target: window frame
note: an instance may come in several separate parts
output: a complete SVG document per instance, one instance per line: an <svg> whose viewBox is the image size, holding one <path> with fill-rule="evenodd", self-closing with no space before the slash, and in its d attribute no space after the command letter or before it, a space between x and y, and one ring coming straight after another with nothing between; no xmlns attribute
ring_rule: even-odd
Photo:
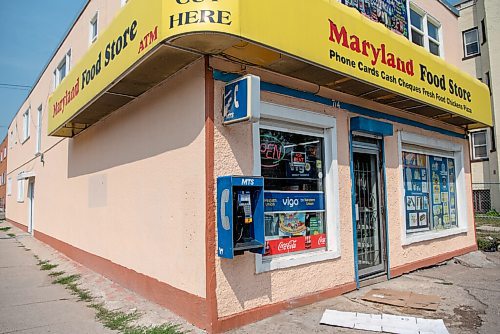
<svg viewBox="0 0 500 334"><path fill-rule="evenodd" d="M472 162L479 161L485 161L489 159L489 155L488 154L489 150L488 135L488 130L486 129L477 129L479 130L470 131L470 136L471 156L471 160ZM484 157L477 157L475 153L476 149L476 147L485 147L486 149L486 156ZM485 144L476 145L475 142L475 135L479 135L477 134L484 134L485 140Z"/></svg>
<svg viewBox="0 0 500 334"><path fill-rule="evenodd" d="M37 154L41 153L41 133L42 125L43 111L43 107L41 104L37 109L37 126L36 131L37 129L35 152L35 154Z"/></svg>
<svg viewBox="0 0 500 334"><path fill-rule="evenodd" d="M441 22L432 16L412 2L408 1L408 5L407 5L409 32L408 37L411 42L424 48L430 53L438 57L444 58L444 48L442 28L443 28ZM419 15L422 19L422 30L412 24L410 10L412 10ZM438 40L430 36L428 32L428 25L429 21L432 25L437 26ZM415 30L418 34L422 36L423 41L423 45L418 44L413 42L412 31ZM436 55L430 51L430 42L438 45L439 55Z"/></svg>
<svg viewBox="0 0 500 334"><path fill-rule="evenodd" d="M308 111L261 101L261 119L252 124L253 152L253 175L261 175L260 146L260 128L271 128L281 131L303 133L315 136L323 135L325 174L324 184L325 200L325 221L327 245L325 249L303 253L291 253L278 257L266 259L260 254L255 254L256 273L260 273L285 268L333 259L340 257L340 215L338 169L337 156L337 139L336 118L328 115L323 115Z"/></svg>
<svg viewBox="0 0 500 334"><path fill-rule="evenodd" d="M481 46L479 40L479 30L477 26L472 28L462 31L462 35L463 49L464 55L463 60L468 59L476 57L481 55ZM467 45L470 45L474 43L472 43L466 44L465 34L475 31L476 33L476 39L477 47L478 51L476 53L472 54L467 54Z"/></svg>
<svg viewBox="0 0 500 334"><path fill-rule="evenodd" d="M6 195L9 196L13 195L12 194L12 177L9 176L7 179Z"/></svg>
<svg viewBox="0 0 500 334"><path fill-rule="evenodd" d="M89 22L89 45L91 45L97 40L99 33L99 11L96 11L96 12ZM95 35L93 35L94 31L94 25L95 27Z"/></svg>
<svg viewBox="0 0 500 334"><path fill-rule="evenodd" d="M24 144L30 137L30 127L31 111L31 107L28 107L24 113L22 114L23 120L23 135L22 139L21 144Z"/></svg>
<svg viewBox="0 0 500 334"><path fill-rule="evenodd" d="M24 201L25 182L25 178L21 178L17 180L18 187L17 188L17 202L19 203L23 203Z"/></svg>
<svg viewBox="0 0 500 334"><path fill-rule="evenodd" d="M59 62L55 69L53 73L53 79L54 83L53 87L54 89L58 87L59 85L64 79L68 74L71 68L71 48L62 58ZM65 72L63 77L61 79L61 74L63 66L64 63L64 66Z"/></svg>
<svg viewBox="0 0 500 334"><path fill-rule="evenodd" d="M401 201L400 211L401 227L401 241L403 246L424 241L438 239L468 232L470 224L470 217L466 195L466 185L464 165L464 146L447 140L434 138L409 132L401 131L398 134L399 173L401 194L405 194L404 181L404 170L402 160L402 151L409 151L422 154L441 156L454 159L455 169L456 203L457 227L453 227L445 230L430 230L407 233L406 224L406 204L402 196ZM403 145L410 145L419 147L421 149L405 149ZM437 150L440 154L435 154Z"/></svg>

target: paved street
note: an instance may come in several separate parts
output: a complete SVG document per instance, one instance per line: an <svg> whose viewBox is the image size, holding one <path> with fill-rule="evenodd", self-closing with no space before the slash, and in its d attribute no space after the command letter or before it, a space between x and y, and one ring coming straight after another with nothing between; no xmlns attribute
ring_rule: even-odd
<svg viewBox="0 0 500 334"><path fill-rule="evenodd" d="M115 333L108 330L95 320L95 311L87 307L85 302L77 302L77 297L71 294L63 286L52 284L53 278L49 277L46 271L41 271L32 252L26 250L15 238L11 238L4 233L0 231L0 333Z"/></svg>

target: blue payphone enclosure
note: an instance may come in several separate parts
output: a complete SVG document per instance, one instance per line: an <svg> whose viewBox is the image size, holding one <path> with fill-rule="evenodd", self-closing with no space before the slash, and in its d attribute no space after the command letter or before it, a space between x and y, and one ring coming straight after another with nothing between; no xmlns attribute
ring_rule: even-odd
<svg viewBox="0 0 500 334"><path fill-rule="evenodd" d="M264 235L264 182L262 177L228 176L217 177L217 223L218 243L217 252L219 257L233 259L235 251L250 251L256 253L263 254L265 242ZM250 192L251 201L252 221L250 225L252 228L251 235L254 240L243 245L238 245L235 249L234 238L234 225L236 222L234 215L236 203L233 202L238 197L234 194L238 191Z"/></svg>

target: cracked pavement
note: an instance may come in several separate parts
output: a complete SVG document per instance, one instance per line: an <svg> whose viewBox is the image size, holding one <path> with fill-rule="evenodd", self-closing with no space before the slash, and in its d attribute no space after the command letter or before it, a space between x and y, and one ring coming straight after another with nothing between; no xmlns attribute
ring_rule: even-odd
<svg viewBox="0 0 500 334"><path fill-rule="evenodd" d="M319 321L325 309L379 314L383 313L437 319L442 318L451 334L466 334L479 333L484 334L497 333L500 326L500 253L488 253L474 252L459 263L455 260L451 260L442 265L416 271L391 280L368 286L341 296L299 308L285 311L272 317L229 332L234 334L255 333L274 333L278 334L301 333L347 333L358 334L371 332L320 325ZM398 290L411 291L424 294L434 294L440 296L442 300L437 311L429 311L397 307L369 302L361 299L364 294L374 288L384 288Z"/></svg>
<svg viewBox="0 0 500 334"><path fill-rule="evenodd" d="M46 271L41 271L37 265L37 261L32 252L28 251L15 239L2 235L0 242L0 334L15 333L21 334L36 333L117 333L105 328L95 320L95 312L87 307L85 303L77 301L77 297L73 295L61 285L55 285L51 283L53 279L48 276Z"/></svg>
<svg viewBox="0 0 500 334"><path fill-rule="evenodd" d="M391 280L368 286L344 295L287 311L253 324L231 331L235 334L252 333L354 333L374 333L370 332L319 325L319 321L325 309L370 313L381 313L443 319L450 333L479 333L484 334L497 333L500 326L500 253L488 253L474 252L442 265L417 271ZM40 271L33 254L38 254L41 259L47 259L60 266L54 270L63 270L70 274L81 274L81 287L88 289L111 309L140 310L144 315L140 320L141 325L159 324L168 321L181 324L183 328L194 333L202 333L165 309L153 304L82 266L62 256L58 252L13 228L17 238L7 237L6 233L0 231L0 334L13 333L114 333L96 321L94 312L62 286L51 284L52 280L45 271ZM442 300L436 312L372 303L361 299L366 292L375 287L439 295Z"/></svg>
<svg viewBox="0 0 500 334"><path fill-rule="evenodd" d="M77 282L80 288L87 290L94 298L93 303L103 303L107 309L123 311L127 313L136 311L141 315L133 324L141 326L152 326L167 323L179 324L181 330L194 334L204 332L168 310L143 298L135 293L73 261L19 229L0 220L0 227L10 226L15 238L8 237L6 232L0 231L0 334L13 333L65 333L77 334L119 333L103 327L95 318L95 310L88 307L88 303L82 302L61 285L51 283L54 279L48 275L50 271L41 271L35 255L41 260L47 260L58 266L51 271L62 271L67 275L79 275L80 279Z"/></svg>

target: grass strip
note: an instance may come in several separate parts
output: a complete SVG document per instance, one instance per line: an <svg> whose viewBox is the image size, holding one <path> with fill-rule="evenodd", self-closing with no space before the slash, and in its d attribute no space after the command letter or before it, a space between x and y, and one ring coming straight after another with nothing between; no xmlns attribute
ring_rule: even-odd
<svg viewBox="0 0 500 334"><path fill-rule="evenodd" d="M123 332L126 334L181 334L184 332L179 331L179 325L167 324L161 324L163 325L153 326L137 326L129 330Z"/></svg>
<svg viewBox="0 0 500 334"><path fill-rule="evenodd" d="M1 229L0 227L0 231L6 232L10 230L12 228L10 227L2 227Z"/></svg>
<svg viewBox="0 0 500 334"><path fill-rule="evenodd" d="M81 275L77 275L73 274L74 275L69 275L61 277L57 279L52 282L54 284L58 284L67 285L73 283L79 279Z"/></svg>
<svg viewBox="0 0 500 334"><path fill-rule="evenodd" d="M55 277L63 275L66 272L62 271L58 271L54 272L50 272L48 275L51 277Z"/></svg>
<svg viewBox="0 0 500 334"><path fill-rule="evenodd" d="M103 303L95 303L90 305L93 308L97 311L96 318L103 323L104 326L110 329L114 330L118 330L124 333L128 333L125 331L133 329L132 322L138 319L141 315L136 311L127 313L122 311L116 310L110 310L105 307Z"/></svg>
<svg viewBox="0 0 500 334"><path fill-rule="evenodd" d="M56 264L47 263L43 264L40 267L41 270L50 270L55 268L59 265Z"/></svg>
<svg viewBox="0 0 500 334"><path fill-rule="evenodd" d="M124 334L183 334L183 332L179 330L179 325L167 323L156 326L139 326L133 325L133 322L139 319L141 315L138 311L126 312L119 310L110 310L105 307L104 303L92 303L88 306L96 310L96 319L102 323L106 327L112 330L117 330ZM94 299L89 290L80 288L77 282L81 275L71 275L61 276L65 273L62 271L49 273L49 276L60 277L52 282L54 284L58 284L65 285L74 295L78 296L79 300L87 302L92 302ZM41 266L50 265L47 261L40 261Z"/></svg>

